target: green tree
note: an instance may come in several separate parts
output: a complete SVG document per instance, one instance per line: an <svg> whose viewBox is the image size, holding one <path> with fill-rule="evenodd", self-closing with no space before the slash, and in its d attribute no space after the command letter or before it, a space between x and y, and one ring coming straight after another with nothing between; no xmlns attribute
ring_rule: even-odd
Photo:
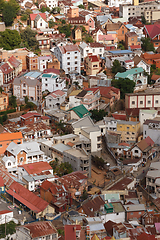
<svg viewBox="0 0 160 240"><path fill-rule="evenodd" d="M118 80L116 79L112 80L111 85L115 87L116 88L120 89L121 97L121 99L124 99L125 98L125 94L128 93L132 93L134 89L135 85L135 84L136 83L131 80L127 78L124 79L120 78Z"/></svg>
<svg viewBox="0 0 160 240"><path fill-rule="evenodd" d="M9 5L9 3L6 3L2 13L3 15L3 21L4 21L6 26L9 27L7 26L12 26L13 23L16 16L16 12L13 6Z"/></svg>
<svg viewBox="0 0 160 240"><path fill-rule="evenodd" d="M95 109L90 111L92 115L91 116L92 119L96 121L99 121L103 119L103 116L104 118L107 114L108 113L104 111L106 110L100 110L102 109L98 110Z"/></svg>
<svg viewBox="0 0 160 240"><path fill-rule="evenodd" d="M92 160L93 162L96 166L96 167L101 168L103 168L105 163L104 159L100 157L96 156L95 157L94 156Z"/></svg>
<svg viewBox="0 0 160 240"><path fill-rule="evenodd" d="M64 33L66 36L65 37L67 38L71 36L71 30L72 26L70 24L66 24L62 26L57 27L59 28L58 29L60 33Z"/></svg>
<svg viewBox="0 0 160 240"><path fill-rule="evenodd" d="M80 7L78 8L85 9L84 5L81 4L77 6Z"/></svg>
<svg viewBox="0 0 160 240"><path fill-rule="evenodd" d="M11 95L13 96L9 97L9 106L13 108L15 108L17 105L16 100L16 96Z"/></svg>
<svg viewBox="0 0 160 240"><path fill-rule="evenodd" d="M9 2L9 6L10 4L14 9L16 14L15 18L16 17L20 10L20 6L18 2L15 0L9 0L8 4Z"/></svg>
<svg viewBox="0 0 160 240"><path fill-rule="evenodd" d="M85 42L88 43L93 43L93 39L92 36L88 35L86 35L85 38Z"/></svg>
<svg viewBox="0 0 160 240"><path fill-rule="evenodd" d="M141 38L142 44L142 49L146 52L147 51L151 51L155 52L155 49L153 43L152 43L150 38Z"/></svg>
<svg viewBox="0 0 160 240"><path fill-rule="evenodd" d="M0 47L2 47L7 50L11 50L20 46L21 40L21 38L18 32L19 31L7 29L5 31L1 32L0 33Z"/></svg>
<svg viewBox="0 0 160 240"><path fill-rule="evenodd" d="M56 24L57 23L53 22L53 20L49 20L49 28L53 28Z"/></svg>
<svg viewBox="0 0 160 240"><path fill-rule="evenodd" d="M146 24L146 20L143 14L141 17L141 19L143 24Z"/></svg>
<svg viewBox="0 0 160 240"><path fill-rule="evenodd" d="M27 95L26 97L25 95L25 104L28 104L28 100L29 100Z"/></svg>
<svg viewBox="0 0 160 240"><path fill-rule="evenodd" d="M54 7L53 9L52 7L51 13L55 14L56 13L60 13L61 9L58 7Z"/></svg>
<svg viewBox="0 0 160 240"><path fill-rule="evenodd" d="M116 74L115 75L119 72L124 72L125 70L121 65L119 61L116 59L115 61L114 59L113 65L111 71L112 69L112 73Z"/></svg>
<svg viewBox="0 0 160 240"><path fill-rule="evenodd" d="M37 33L36 31L32 30L28 27L27 28L21 31L20 33L23 45L28 48L34 51L38 49L39 49L39 44L35 37Z"/></svg>

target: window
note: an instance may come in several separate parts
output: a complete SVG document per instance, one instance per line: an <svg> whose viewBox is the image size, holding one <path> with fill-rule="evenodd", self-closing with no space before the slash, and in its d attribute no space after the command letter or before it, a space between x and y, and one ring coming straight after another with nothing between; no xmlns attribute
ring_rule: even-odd
<svg viewBox="0 0 160 240"><path fill-rule="evenodd" d="M68 62L67 65L70 65L70 62Z"/></svg>
<svg viewBox="0 0 160 240"><path fill-rule="evenodd" d="M71 59L69 58L71 57L67 57L67 60Z"/></svg>
<svg viewBox="0 0 160 240"><path fill-rule="evenodd" d="M8 162L8 166L11 166L11 162Z"/></svg>
<svg viewBox="0 0 160 240"><path fill-rule="evenodd" d="M3 99L5 104L6 101L6 98Z"/></svg>
<svg viewBox="0 0 160 240"><path fill-rule="evenodd" d="M23 94L26 94L26 90L23 90Z"/></svg>
<svg viewBox="0 0 160 240"><path fill-rule="evenodd" d="M40 23L40 26L42 26L42 23Z"/></svg>
<svg viewBox="0 0 160 240"><path fill-rule="evenodd" d="M26 87L26 84L23 84L23 87Z"/></svg>
<svg viewBox="0 0 160 240"><path fill-rule="evenodd" d="M77 64L77 61L74 63Z"/></svg>
<svg viewBox="0 0 160 240"><path fill-rule="evenodd" d="M143 101L140 101L140 104L143 104Z"/></svg>
<svg viewBox="0 0 160 240"><path fill-rule="evenodd" d="M102 52L102 49L99 49L100 52Z"/></svg>
<svg viewBox="0 0 160 240"><path fill-rule="evenodd" d="M155 103L158 104L158 100L156 100Z"/></svg>
<svg viewBox="0 0 160 240"><path fill-rule="evenodd" d="M122 34L124 34L124 31L122 31Z"/></svg>
<svg viewBox="0 0 160 240"><path fill-rule="evenodd" d="M130 39L133 41L134 41L134 38Z"/></svg>
<svg viewBox="0 0 160 240"><path fill-rule="evenodd" d="M2 147L2 144L0 144L0 147Z"/></svg>
<svg viewBox="0 0 160 240"><path fill-rule="evenodd" d="M126 133L129 134L129 132Z"/></svg>
<svg viewBox="0 0 160 240"><path fill-rule="evenodd" d="M135 150L135 153L138 153L138 150Z"/></svg>
<svg viewBox="0 0 160 240"><path fill-rule="evenodd" d="M48 86L48 84L45 84L45 86Z"/></svg>
<svg viewBox="0 0 160 240"><path fill-rule="evenodd" d="M32 61L35 62L35 60Z"/></svg>
<svg viewBox="0 0 160 240"><path fill-rule="evenodd" d="M151 104L151 101L148 101L148 104Z"/></svg>
<svg viewBox="0 0 160 240"><path fill-rule="evenodd" d="M97 65L93 65L93 67L97 67Z"/></svg>
<svg viewBox="0 0 160 240"><path fill-rule="evenodd" d="M135 101L132 101L133 106L135 103Z"/></svg>

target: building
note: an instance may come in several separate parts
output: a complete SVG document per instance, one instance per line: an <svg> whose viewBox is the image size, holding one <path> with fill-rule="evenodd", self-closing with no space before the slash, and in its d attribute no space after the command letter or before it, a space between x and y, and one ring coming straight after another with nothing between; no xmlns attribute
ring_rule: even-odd
<svg viewBox="0 0 160 240"><path fill-rule="evenodd" d="M56 0L50 0L52 1L46 0L45 2L48 8L49 7L51 9L57 7L58 5L58 1Z"/></svg>
<svg viewBox="0 0 160 240"><path fill-rule="evenodd" d="M61 104L65 101L66 93L60 90L55 90L57 91L54 91L45 97L45 107L46 109L50 109L54 108L58 106L60 107Z"/></svg>
<svg viewBox="0 0 160 240"><path fill-rule="evenodd" d="M27 239L27 240L31 239L35 240L40 238L43 239L49 239L58 240L58 233L56 229L52 224L51 222L47 221L38 221L40 222L35 222L21 226L18 226L16 229L16 239L19 240L23 240Z"/></svg>
<svg viewBox="0 0 160 240"><path fill-rule="evenodd" d="M159 175L160 166L159 162L155 162L151 163L148 171L146 175L146 186L149 192L154 193L156 193L156 195L159 199L160 195L160 189L159 191L160 183L160 173Z"/></svg>
<svg viewBox="0 0 160 240"><path fill-rule="evenodd" d="M7 110L9 104L9 100L8 95L7 93L1 92L0 95L0 111L4 111Z"/></svg>
<svg viewBox="0 0 160 240"><path fill-rule="evenodd" d="M101 70L100 61L100 59L96 56L98 55L90 55L86 57L84 61L84 71L85 71L87 75L96 75Z"/></svg>
<svg viewBox="0 0 160 240"><path fill-rule="evenodd" d="M41 101L42 97L42 83L36 78L32 78L23 76L18 78L18 77L14 79L13 84L13 95L17 97L17 99L23 99L27 96L29 99L29 100L38 102Z"/></svg>
<svg viewBox="0 0 160 240"><path fill-rule="evenodd" d="M140 220L141 220L141 218L144 214L146 212L146 208L145 208L144 204L126 204L128 205L124 205L126 213L126 221L128 221L134 218Z"/></svg>
<svg viewBox="0 0 160 240"><path fill-rule="evenodd" d="M140 130L142 133L143 131L143 126L144 122L148 119L155 119L153 118L157 117L158 111L156 110L144 109L140 109L139 114L140 127L141 125Z"/></svg>
<svg viewBox="0 0 160 240"><path fill-rule="evenodd" d="M66 86L66 79L64 78L62 78L57 74L51 72L49 73L45 73L41 76L42 88L42 92L45 91L52 92L60 90L63 90Z"/></svg>
<svg viewBox="0 0 160 240"><path fill-rule="evenodd" d="M7 84L8 84L12 83L15 76L15 72L13 68L11 67L10 66L7 62L3 62L2 64L1 62L0 69L0 85Z"/></svg>
<svg viewBox="0 0 160 240"><path fill-rule="evenodd" d="M92 43L88 43L88 44L84 42L82 42L79 46L80 51L81 55L81 61L83 62L85 58L89 55L96 55L97 57L100 56L98 57L103 57L104 53L104 48L105 48L103 44L98 42Z"/></svg>
<svg viewBox="0 0 160 240"><path fill-rule="evenodd" d="M148 63L150 65L155 64L157 69L158 68L160 67L160 53L154 53L148 52L150 53L146 52L144 54L143 53L141 57L147 62L145 63Z"/></svg>
<svg viewBox="0 0 160 240"><path fill-rule="evenodd" d="M14 73L15 71L14 75L17 76L18 76L18 74L22 72L22 62L12 55L7 61L7 62L10 66L13 70L14 68Z"/></svg>
<svg viewBox="0 0 160 240"><path fill-rule="evenodd" d="M144 12L144 16L147 22L152 23L158 20L159 20L160 9L159 11L159 9L157 10L148 10Z"/></svg>
<svg viewBox="0 0 160 240"><path fill-rule="evenodd" d="M159 129L160 122L160 118L158 117L157 117L153 119L148 119L144 122L143 127L143 138L147 138L148 136L156 143L154 144L159 144L160 142L160 127Z"/></svg>
<svg viewBox="0 0 160 240"><path fill-rule="evenodd" d="M34 71L39 69L38 66L38 56L32 52L30 53L26 56L26 60L27 68L29 71Z"/></svg>
<svg viewBox="0 0 160 240"><path fill-rule="evenodd" d="M144 28L145 37L149 37L151 40L151 41L156 49L160 46L159 42L160 38L159 39L160 29L160 24L153 24L152 26L151 24L149 28L148 25L145 25ZM147 11L146 12L147 14Z"/></svg>
<svg viewBox="0 0 160 240"><path fill-rule="evenodd" d="M146 62L144 58L142 58L137 55L131 60L134 62L134 66L138 68L141 68L139 67L144 68L142 69L150 75L150 65Z"/></svg>
<svg viewBox="0 0 160 240"><path fill-rule="evenodd" d="M0 211L0 224L5 224L11 221L13 221L13 211L11 211L7 209Z"/></svg>
<svg viewBox="0 0 160 240"><path fill-rule="evenodd" d="M143 2L136 5L124 4L119 6L119 17L124 17L128 19L131 17L141 17L144 13L145 11L150 10L156 10L160 9L160 7L159 3L155 2L151 1L153 2L149 2L143 3Z"/></svg>
<svg viewBox="0 0 160 240"><path fill-rule="evenodd" d="M115 79L124 78L122 79L126 78L130 78L129 79L134 81L136 85L147 85L147 75L146 77L144 71L141 67L139 68L134 68L121 73L119 72L115 75Z"/></svg>
<svg viewBox="0 0 160 240"><path fill-rule="evenodd" d="M42 56L38 57L38 67L39 71L43 72L44 70L48 68L50 62L51 64L52 62L52 56L50 55L46 56Z"/></svg>
<svg viewBox="0 0 160 240"><path fill-rule="evenodd" d="M71 118L71 120L74 119L78 120L86 116L90 116L91 114L86 108L84 105L79 105L70 109L69 110Z"/></svg>
<svg viewBox="0 0 160 240"><path fill-rule="evenodd" d="M90 178L91 176L91 156L84 150L86 149L73 149L75 148L64 151L63 156L63 162L68 162L72 165L73 171L86 171L88 177Z"/></svg>
<svg viewBox="0 0 160 240"><path fill-rule="evenodd" d="M50 37L49 37L46 35L36 35L36 40L37 40L39 44L39 48L42 50L43 49L49 50L50 48Z"/></svg>
<svg viewBox="0 0 160 240"><path fill-rule="evenodd" d="M135 46L139 45L140 47L140 44L141 46L140 41L137 34L134 32L127 32L125 35L125 45L126 49L130 49L131 46Z"/></svg>
<svg viewBox="0 0 160 240"><path fill-rule="evenodd" d="M80 74L80 73L81 60L80 51L77 45L75 45L71 44L71 45L60 46L55 48L54 50L54 54L60 63L60 67L64 70L66 74L68 74L73 71L75 71Z"/></svg>
<svg viewBox="0 0 160 240"><path fill-rule="evenodd" d="M111 0L108 1L108 6L111 7L119 7L120 5L127 4L132 4L133 1L129 0L125 1L127 0L120 0L122 1L115 0L117 1Z"/></svg>
<svg viewBox="0 0 160 240"><path fill-rule="evenodd" d="M135 109L133 108L141 109L150 108L154 109L160 106L160 96L159 98L160 93L154 89L154 91L147 91L135 93L130 93L125 95L125 108L128 109Z"/></svg>
<svg viewBox="0 0 160 240"><path fill-rule="evenodd" d="M38 13L36 14L30 14L29 19L30 24L31 28L43 29L48 28L48 22L46 20L46 14L44 13Z"/></svg>
<svg viewBox="0 0 160 240"><path fill-rule="evenodd" d="M3 157L2 162L9 172L13 172L15 173L17 171L18 165L26 164L44 161L50 160L49 158L45 156L43 151L41 151L38 143L36 142L27 142L20 144L16 144L15 142L11 142L6 149L5 156Z"/></svg>
<svg viewBox="0 0 160 240"><path fill-rule="evenodd" d="M140 122L126 121L117 121L117 131L120 132L121 132L121 142L136 142L139 134L140 132Z"/></svg>
<svg viewBox="0 0 160 240"><path fill-rule="evenodd" d="M76 6L70 6L67 12L67 16L68 18L72 18L79 17L79 8Z"/></svg>
<svg viewBox="0 0 160 240"><path fill-rule="evenodd" d="M16 144L22 144L23 142L23 137L21 132L17 132L13 133L5 132L7 133L1 133L0 136L0 155L4 154L6 150L6 149L11 142L14 142Z"/></svg>

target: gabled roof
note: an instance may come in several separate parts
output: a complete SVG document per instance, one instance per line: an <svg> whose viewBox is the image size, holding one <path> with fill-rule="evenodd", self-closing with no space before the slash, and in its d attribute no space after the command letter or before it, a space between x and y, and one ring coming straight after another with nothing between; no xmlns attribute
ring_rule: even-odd
<svg viewBox="0 0 160 240"><path fill-rule="evenodd" d="M23 115L21 115L21 118L26 119L31 117L35 117L35 116L39 117L42 115L36 112L29 112Z"/></svg>
<svg viewBox="0 0 160 240"><path fill-rule="evenodd" d="M41 171L52 170L52 168L49 164L48 162L37 162L33 163L20 165L18 166L24 168L27 172L29 174L37 174L43 172Z"/></svg>
<svg viewBox="0 0 160 240"><path fill-rule="evenodd" d="M98 55L89 55L88 57L91 62L99 62L99 60L97 56Z"/></svg>
<svg viewBox="0 0 160 240"><path fill-rule="evenodd" d="M8 62L15 68L17 68L21 63L22 62L18 61L13 55L8 59Z"/></svg>
<svg viewBox="0 0 160 240"><path fill-rule="evenodd" d="M54 91L45 97L46 99L48 96L52 96L53 98L57 98L58 96L62 96L66 94L61 90L57 90L55 91Z"/></svg>
<svg viewBox="0 0 160 240"><path fill-rule="evenodd" d="M144 139L137 143L137 145L141 151L143 151L149 147L149 146L153 146L154 145L154 141L148 136L148 137Z"/></svg>
<svg viewBox="0 0 160 240"><path fill-rule="evenodd" d="M134 181L133 179L129 177L126 177L124 178L109 188L108 190L123 190L127 189L127 187L130 183Z"/></svg>
<svg viewBox="0 0 160 240"><path fill-rule="evenodd" d="M148 65L148 63L146 63L146 61L142 58L137 55L131 60L133 60L136 67L139 63L139 62L143 61L144 63Z"/></svg>
<svg viewBox="0 0 160 240"><path fill-rule="evenodd" d="M81 225L65 225L65 240L76 240L77 239L76 235L76 231L79 230L80 232L81 228Z"/></svg>
<svg viewBox="0 0 160 240"><path fill-rule="evenodd" d="M78 116L78 117L82 118L87 115L89 115L90 117L91 114L85 107L82 103L81 105L74 107L68 110L69 111L74 111Z"/></svg>
<svg viewBox="0 0 160 240"><path fill-rule="evenodd" d="M39 15L45 20L46 20L46 14L44 13L39 13L35 14L30 14L30 17L31 21L34 21L38 14Z"/></svg>
<svg viewBox="0 0 160 240"><path fill-rule="evenodd" d="M14 71L9 65L8 63L4 63L4 64L0 66L0 70L5 74L8 74Z"/></svg>
<svg viewBox="0 0 160 240"><path fill-rule="evenodd" d="M148 35L151 39L160 34L160 24L154 24L150 25L145 25L145 27L144 27L146 31L148 34Z"/></svg>
<svg viewBox="0 0 160 240"><path fill-rule="evenodd" d="M3 187L4 186L4 182L2 177L0 177L0 187Z"/></svg>
<svg viewBox="0 0 160 240"><path fill-rule="evenodd" d="M74 44L71 45L59 46L59 48L63 55L64 54L68 52L75 51L80 52L80 51L77 45L72 45Z"/></svg>
<svg viewBox="0 0 160 240"><path fill-rule="evenodd" d="M7 133L1 133L0 136L0 142L3 141L11 141L17 139L18 140L19 139L23 139L22 133L20 132L11 133L5 132Z"/></svg>
<svg viewBox="0 0 160 240"><path fill-rule="evenodd" d="M144 72L143 68L141 67L137 68L135 68L125 71L127 72L121 72L123 73L118 72L115 76L115 78L126 78L130 75L132 75Z"/></svg>

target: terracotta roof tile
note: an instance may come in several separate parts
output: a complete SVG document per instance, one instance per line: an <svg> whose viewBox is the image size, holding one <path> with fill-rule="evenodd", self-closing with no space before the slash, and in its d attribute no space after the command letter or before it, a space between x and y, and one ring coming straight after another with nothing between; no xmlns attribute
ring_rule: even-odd
<svg viewBox="0 0 160 240"><path fill-rule="evenodd" d="M23 167L27 172L29 174L37 174L42 172L43 171L48 170L52 170L52 168L49 164L48 162L34 162L36 163L24 164L19 166L19 167Z"/></svg>

